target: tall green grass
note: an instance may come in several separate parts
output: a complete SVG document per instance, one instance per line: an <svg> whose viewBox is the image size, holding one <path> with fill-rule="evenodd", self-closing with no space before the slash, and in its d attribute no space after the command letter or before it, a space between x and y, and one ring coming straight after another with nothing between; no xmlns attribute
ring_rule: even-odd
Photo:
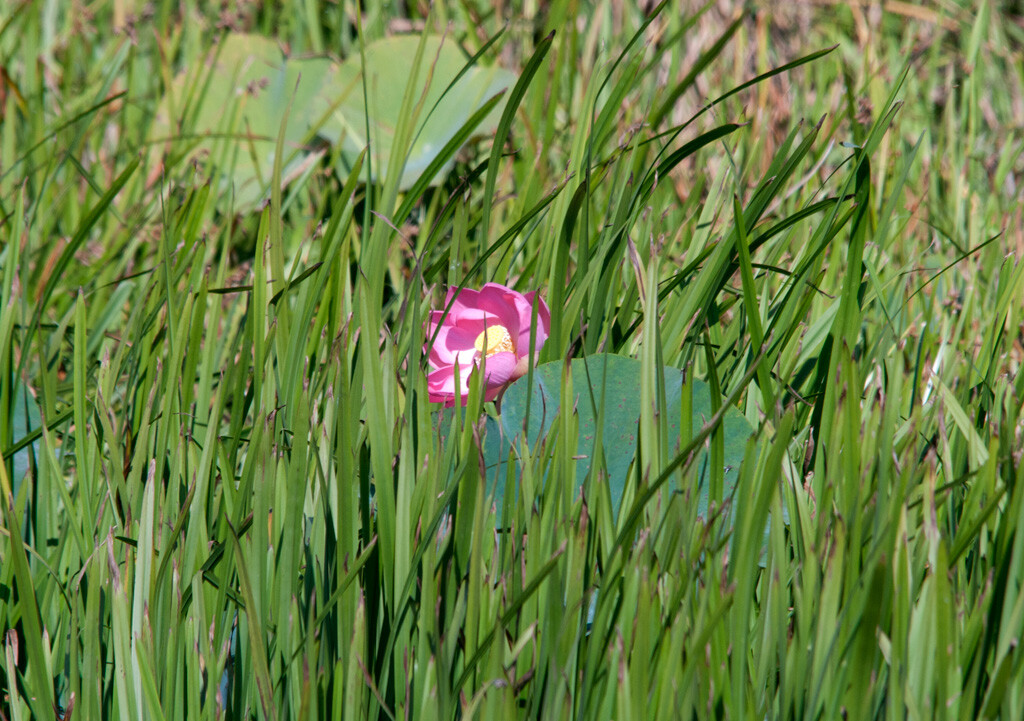
<svg viewBox="0 0 1024 721"><path fill-rule="evenodd" d="M193 1L84 5L18 0L0 12L0 540L0 719L596 718L1024 718L1024 711L1021 381L1021 36L1020 18L991 2L722 11L721 5L588 2L419 4L289 2L233 6L219 15ZM335 152L282 188L283 132L264 205L236 215L225 174L187 159L189 119L183 111L180 144L153 140L154 115L172 77L195 73L220 34L232 29L274 36L290 54L354 55L379 36L420 29L450 33L468 53L518 72L494 140L465 147L442 185L400 192L401 164L427 111L410 84L389 167L340 166ZM600 470L576 487L576 419L566 403L544 443L516 445L519 479L497 514L481 459L486 408L477 393L441 427L425 390L424 321L447 287L491 281L542 292L553 312L544 363L608 352L639 357L643 366L639 450L622 510L616 515ZM709 385L716 409L738 408L756 429L730 493L722 479L720 419L681 431L709 448L711 510L697 514L701 468L671 453L657 399L663 367L680 367Z"/></svg>

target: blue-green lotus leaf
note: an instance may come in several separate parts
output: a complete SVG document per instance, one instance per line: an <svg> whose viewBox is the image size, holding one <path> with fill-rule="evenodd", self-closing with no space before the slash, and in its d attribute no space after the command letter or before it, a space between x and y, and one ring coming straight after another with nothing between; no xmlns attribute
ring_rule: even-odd
<svg viewBox="0 0 1024 721"><path fill-rule="evenodd" d="M532 395L525 377L510 386L502 399L501 420L504 436L517 439L526 428L529 446L545 438L562 409L568 407L576 414L578 425L576 480L581 486L598 454L603 453L613 507L617 513L622 500L637 447L638 425L641 411L640 396L641 365L639 360L617 355L597 355L584 359L575 359L569 364L572 398L562 399L562 378L565 363L554 362L538 365L534 371ZM722 426L724 452L723 497L728 497L735 486L747 441L754 431L743 415L734 408L728 408ZM665 367L665 408L661 410L666 416L670 459L680 452L680 424L683 371ZM709 390L704 382L692 380L692 432L696 433L713 415ZM708 453L703 448L695 461L700 472L699 513L706 513L708 506ZM603 422L601 448L596 447L598 418ZM487 458L489 465L495 466L502 458ZM495 451L504 451L508 443L495 446Z"/></svg>

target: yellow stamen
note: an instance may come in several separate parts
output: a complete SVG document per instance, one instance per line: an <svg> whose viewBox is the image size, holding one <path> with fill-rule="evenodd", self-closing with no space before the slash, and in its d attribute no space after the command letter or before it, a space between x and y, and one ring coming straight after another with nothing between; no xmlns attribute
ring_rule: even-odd
<svg viewBox="0 0 1024 721"><path fill-rule="evenodd" d="M506 327L499 325L487 327L483 332L481 332L475 342L475 346L478 351L486 357L502 352L514 352L514 346L511 337Z"/></svg>

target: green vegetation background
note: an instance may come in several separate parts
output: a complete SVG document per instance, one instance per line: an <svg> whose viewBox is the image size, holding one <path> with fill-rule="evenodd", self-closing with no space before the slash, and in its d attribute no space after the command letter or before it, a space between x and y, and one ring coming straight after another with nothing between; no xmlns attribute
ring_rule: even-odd
<svg viewBox="0 0 1024 721"><path fill-rule="evenodd" d="M1019 4L990 2L729 4L582 2L363 3L298 0L255 3L9 1L0 11L0 719L596 718L1024 718L1024 467L1021 462L1023 221L1024 25ZM421 29L449 33L467 55L517 74L494 140L469 142L440 186L400 188L401 164L425 113L414 87L394 87L402 109L387 167L374 169L309 133L290 149L309 161L290 169L281 131L259 206L236 208L230 173L253 156L253 138L238 128L224 138L216 165L188 156L197 140L187 105L171 116L172 138L153 133L162 99L180 72L201 74L208 51L229 31L273 37L287 57L356 57L366 41ZM565 402L545 444L518 445L520 487L506 496L500 529L488 498L480 395L439 429L424 389L423 321L449 283L476 286L490 280L542 292L555 312L543 362L610 352L639 358L642 415L622 513L614 514L602 465L594 463L581 498L575 479L576 419ZM685 368L711 388L713 407L738 410L757 430L729 493L715 464L705 482L713 508L697 514L699 468L674 454L659 403L663 367ZM682 439L723 458L722 412L703 428L681 426ZM233 98L214 97L231 119Z"/></svg>

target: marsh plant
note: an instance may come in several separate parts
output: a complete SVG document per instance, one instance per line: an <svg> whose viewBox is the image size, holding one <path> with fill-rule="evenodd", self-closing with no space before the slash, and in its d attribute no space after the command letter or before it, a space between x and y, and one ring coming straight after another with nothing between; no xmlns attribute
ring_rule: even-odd
<svg viewBox="0 0 1024 721"><path fill-rule="evenodd" d="M1022 27L1018 8L991 2L764 5L592 1L423 3L122 1L86 3L8 0L0 19L0 719L815 719L1024 718L1022 395Z"/></svg>

